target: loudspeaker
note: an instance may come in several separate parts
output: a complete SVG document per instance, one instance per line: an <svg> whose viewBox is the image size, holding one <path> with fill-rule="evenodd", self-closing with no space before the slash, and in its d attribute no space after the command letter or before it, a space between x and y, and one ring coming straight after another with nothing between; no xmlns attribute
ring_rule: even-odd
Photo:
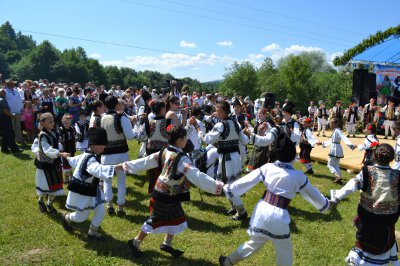
<svg viewBox="0 0 400 266"><path fill-rule="evenodd" d="M376 74L372 73L368 73L367 75L364 75L363 80L363 88L360 95L360 105L364 105L368 103L369 103L370 99L373 98L377 99L376 82Z"/></svg>
<svg viewBox="0 0 400 266"><path fill-rule="evenodd" d="M368 73L368 70L364 69L355 69L353 72L353 81L352 96L358 99L359 101L359 106L363 106L368 103L369 103L370 98L377 98L376 83L376 74L372 73Z"/></svg>

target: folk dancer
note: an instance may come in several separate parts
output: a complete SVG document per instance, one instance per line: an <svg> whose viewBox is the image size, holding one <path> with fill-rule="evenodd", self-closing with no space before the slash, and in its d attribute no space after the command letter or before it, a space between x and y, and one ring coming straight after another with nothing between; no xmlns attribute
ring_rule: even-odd
<svg viewBox="0 0 400 266"><path fill-rule="evenodd" d="M384 117L385 117L383 125L384 125L385 129L385 139L387 139L389 134L389 130L390 128L390 133L392 137L393 141L395 139L394 124L397 118L395 117L397 116L395 108L395 103L394 98L390 97L388 99L388 104L384 106L384 107L380 109L380 112L384 113Z"/></svg>
<svg viewBox="0 0 400 266"><path fill-rule="evenodd" d="M242 176L242 164L240 163L239 144L247 145L249 141L246 135L241 131L239 123L235 122L229 117L230 111L229 103L223 101L217 104L216 115L220 120L209 133L206 134L204 141L207 144L216 144L219 155L219 159L217 179L225 183L231 183ZM233 197L230 201L232 208L228 210L227 214L232 215L232 219L237 220L242 220L247 217L247 213L240 198L241 197Z"/></svg>
<svg viewBox="0 0 400 266"><path fill-rule="evenodd" d="M300 146L299 144L300 150L300 163L302 163L306 168L305 174L314 174L314 172L312 168L311 156L310 156L312 149L315 145L321 145L322 143L320 142L313 136L312 131L310 128L312 122L311 118L306 118L303 122L303 129L301 133Z"/></svg>
<svg viewBox="0 0 400 266"><path fill-rule="evenodd" d="M76 150L76 141L77 135L74 127L71 126L72 118L69 113L65 113L61 118L61 122L62 126L58 128L57 132L59 136L59 141L62 146L62 151L69 153L71 157L75 156ZM71 167L67 159L61 158L62 162L62 170L64 177L64 184L68 184L71 176Z"/></svg>
<svg viewBox="0 0 400 266"><path fill-rule="evenodd" d="M333 131L332 134L331 139L322 143L324 148L330 145L330 150L328 155L329 157L327 166L332 174L335 176L335 180L333 182L337 184L342 184L342 177L340 169L340 159L344 157L342 147L340 143L342 139L346 145L353 150L355 149L355 145L353 145L349 139L343 134L339 127L339 122L337 118L332 118L330 122L330 126Z"/></svg>
<svg viewBox="0 0 400 266"><path fill-rule="evenodd" d="M64 228L68 231L72 231L71 223L74 222L78 223L83 222L88 218L92 209L94 213L88 232L88 237L101 240L103 237L98 231L105 215L105 203L104 194L99 185L99 179L112 179L115 169L114 165L103 165L99 163L101 154L104 150L107 143L107 134L106 130L100 127L95 127L88 130L88 142L89 148L82 154L75 157L69 157L68 160L71 166L75 168L73 175L68 187L69 191L66 203L66 207L73 212L69 212L62 217Z"/></svg>
<svg viewBox="0 0 400 266"><path fill-rule="evenodd" d="M287 209L291 201L298 191L311 204L322 213L326 212L330 206L328 199L321 194L316 188L312 186L305 175L300 171L294 169L293 162L296 156L296 149L294 144L285 134L281 133L277 138L276 156L278 160L273 163L268 163L238 180L230 184L224 186L225 195L229 198L240 196L251 189L259 183L262 182L266 189L262 198L256 205L247 231L250 237L250 240L239 246L229 257L219 256L219 263L224 266L237 264L240 261L249 257L262 248L267 241L271 241L275 248L276 252L276 265L292 265L293 261L292 247L290 235L290 217Z"/></svg>
<svg viewBox="0 0 400 266"><path fill-rule="evenodd" d="M132 129L132 122L129 117L123 115L117 107L118 105L118 98L111 95L106 98L105 103L108 110L106 114L101 117L101 127L106 130L108 142L101 157L101 164L106 165L113 165L127 161L128 161L128 153L129 149L127 141L136 137L135 133ZM116 168L117 184L117 207L118 205L117 215L121 216L125 215L124 207L126 192L126 175L124 171ZM104 182L104 187L105 199L107 203L107 212L111 215L115 214L115 210L113 206L113 202L112 179L106 179Z"/></svg>
<svg viewBox="0 0 400 266"><path fill-rule="evenodd" d="M355 138L356 127L356 124L359 118L359 114L358 116L359 111L355 99L352 99L349 107L346 111L344 116L346 119L346 123L347 137L350 137L351 133Z"/></svg>
<svg viewBox="0 0 400 266"><path fill-rule="evenodd" d="M318 114L318 131L317 136L320 136L321 129L322 131L322 136L325 137L326 137L325 133L327 121L328 115L329 115L324 103L320 99L319 103Z"/></svg>
<svg viewBox="0 0 400 266"><path fill-rule="evenodd" d="M357 210L357 215L354 221L355 226L357 229L355 247L352 248L345 260L348 265L399 265L397 253L398 253L395 234L395 225L399 217L399 204L400 200L398 191L400 184L400 172L391 168L389 164L394 158L394 149L388 144L384 143L377 146L373 154L376 164L372 166L364 166L361 172L355 177L350 180L343 188L335 191L333 200L338 202L350 194L360 190L360 198Z"/></svg>
<svg viewBox="0 0 400 266"><path fill-rule="evenodd" d="M223 183L212 178L201 172L194 166L189 158L182 150L186 145L187 137L187 131L181 126L170 125L166 128L169 135L169 147L160 151L152 154L144 158L123 163L123 168L128 172L133 173L158 167L162 169L160 176L158 178L150 200L150 217L143 225L140 232L132 239L127 242L135 258L143 255L140 246L145 237L149 234L166 234L163 242L160 246L161 250L171 254L172 256L177 257L182 255L183 251L173 248L172 243L174 236L184 231L187 227L186 216L182 207L182 202L190 200L190 183L210 193L218 195L222 192Z"/></svg>
<svg viewBox="0 0 400 266"><path fill-rule="evenodd" d="M61 162L60 158L67 158L70 154L60 151L59 138L57 133L54 129L55 120L52 114L48 112L40 115L39 119L42 129L38 136L38 140L32 147L32 151L36 154L35 165L37 167L35 180L37 193L39 196L38 204L40 212L48 212L53 215L57 213L57 210L53 207L53 202L56 196L61 196L64 194L62 177ZM47 205L43 202L46 195L48 199Z"/></svg>
<svg viewBox="0 0 400 266"><path fill-rule="evenodd" d="M373 152L376 147L379 143L379 140L377 139L376 132L376 125L372 123L366 125L365 132L366 136L364 141L363 144L358 145L358 149L361 150L365 150L364 157L362 162L365 166L369 166L374 164L373 157Z"/></svg>

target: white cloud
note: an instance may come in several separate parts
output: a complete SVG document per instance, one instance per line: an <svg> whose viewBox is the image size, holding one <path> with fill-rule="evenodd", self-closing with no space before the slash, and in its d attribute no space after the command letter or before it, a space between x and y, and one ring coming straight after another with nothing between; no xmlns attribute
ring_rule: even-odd
<svg viewBox="0 0 400 266"><path fill-rule="evenodd" d="M267 57L269 57L276 63L280 58L285 57L291 54L299 54L303 52L307 52L316 51L323 52L326 56L326 58L327 62L332 64L332 59L333 61L334 57L341 54L341 52L327 53L323 48L310 46L306 46L295 44L288 47L282 47L278 44L274 43L267 45L261 49L262 53L263 51Z"/></svg>
<svg viewBox="0 0 400 266"><path fill-rule="evenodd" d="M191 42L187 42L183 40L184 41L182 41L179 43L180 47L186 48L190 48L191 49L197 47L197 46L195 43Z"/></svg>
<svg viewBox="0 0 400 266"><path fill-rule="evenodd" d="M221 42L217 42L217 45L221 46L230 47L234 44L230 41L219 41Z"/></svg>
<svg viewBox="0 0 400 266"><path fill-rule="evenodd" d="M180 69L189 69L191 70L206 66L206 67L213 66L219 64L224 66L228 66L233 63L235 59L227 56L219 57L214 54L199 53L195 55L180 54L170 53L165 53L158 56L133 56L127 57L123 60L118 60L106 61L100 62L104 65L114 65L120 67L128 67L132 68L136 70L154 70L162 72L169 72L173 70Z"/></svg>
<svg viewBox="0 0 400 266"><path fill-rule="evenodd" d="M264 52L270 52L282 49L279 47L281 46L275 43L273 43L271 44L266 46L261 49Z"/></svg>
<svg viewBox="0 0 400 266"><path fill-rule="evenodd" d="M95 59L99 59L103 56L97 53L91 53L93 54L89 54L88 57Z"/></svg>

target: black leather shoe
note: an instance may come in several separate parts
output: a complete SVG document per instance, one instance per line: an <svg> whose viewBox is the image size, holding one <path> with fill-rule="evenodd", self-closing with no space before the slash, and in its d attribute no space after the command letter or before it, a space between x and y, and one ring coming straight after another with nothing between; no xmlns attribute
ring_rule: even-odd
<svg viewBox="0 0 400 266"><path fill-rule="evenodd" d="M226 213L226 215L235 215L237 211L233 208L230 208Z"/></svg>
<svg viewBox="0 0 400 266"><path fill-rule="evenodd" d="M219 258L219 264L220 266L224 266L224 263L227 258L226 256L221 255Z"/></svg>
<svg viewBox="0 0 400 266"><path fill-rule="evenodd" d="M54 215L58 214L57 213L57 210L52 206L54 205L47 205L47 207L49 214Z"/></svg>
<svg viewBox="0 0 400 266"><path fill-rule="evenodd" d="M133 239L132 239L127 242L127 243L130 248L132 252L132 255L137 258L141 257L143 256L143 252L138 248L137 248L133 242Z"/></svg>
<svg viewBox="0 0 400 266"><path fill-rule="evenodd" d="M66 231L70 232L72 231L72 227L70 223L70 222L67 221L66 216L67 215L62 215L62 223L63 227Z"/></svg>
<svg viewBox="0 0 400 266"><path fill-rule="evenodd" d="M184 252L180 250L176 249L173 248L167 245L163 244L161 244L160 247L161 250L166 252L170 254L175 257L181 257Z"/></svg>
<svg viewBox="0 0 400 266"><path fill-rule="evenodd" d="M115 211L114 207L107 207L107 213L112 216L113 215L115 215Z"/></svg>
<svg viewBox="0 0 400 266"><path fill-rule="evenodd" d="M314 172L312 168L308 169L305 173L306 174L314 174Z"/></svg>
<svg viewBox="0 0 400 266"><path fill-rule="evenodd" d="M233 220L239 221L244 220L248 217L248 215L246 211L245 211L241 213L238 212L230 218Z"/></svg>
<svg viewBox="0 0 400 266"><path fill-rule="evenodd" d="M42 201L38 201L38 205L40 212L45 213L43 212L47 212L47 208L45 203Z"/></svg>

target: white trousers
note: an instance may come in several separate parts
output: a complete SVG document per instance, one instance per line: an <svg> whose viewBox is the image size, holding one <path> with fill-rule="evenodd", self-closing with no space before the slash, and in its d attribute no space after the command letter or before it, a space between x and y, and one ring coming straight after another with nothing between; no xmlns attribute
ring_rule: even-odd
<svg viewBox="0 0 400 266"><path fill-rule="evenodd" d="M256 253L260 249L262 248L267 241L271 241L276 251L276 265L283 266L288 266L292 265L293 261L291 238L283 239L277 239L266 237L262 237L252 236L249 241L245 242L245 243L238 247L237 251L240 257L243 259L247 258Z"/></svg>
<svg viewBox="0 0 400 266"><path fill-rule="evenodd" d="M243 203L243 202L240 197L241 196L234 196L230 198L230 200L235 207L239 206L243 206L244 208ZM235 181L237 180L229 180L231 181L227 182L227 184L230 184L234 182Z"/></svg>
<svg viewBox="0 0 400 266"><path fill-rule="evenodd" d="M336 174L340 176L341 176L340 165L340 158L335 157L331 156L329 156L327 166L332 174Z"/></svg>
<svg viewBox="0 0 400 266"><path fill-rule="evenodd" d="M326 128L326 124L324 124L318 123L318 135L320 132L322 128L322 133L324 136Z"/></svg>
<svg viewBox="0 0 400 266"><path fill-rule="evenodd" d="M104 204L99 204L94 210L94 215L91 221L92 224L97 227L100 226L104 218L105 214L105 209ZM85 210L83 211L76 211L68 214L68 218L73 222L79 223L82 222L86 221L89 216L90 212L90 210Z"/></svg>
<svg viewBox="0 0 400 266"><path fill-rule="evenodd" d="M117 205L122 207L125 203L126 189L126 175L124 171L122 170L116 170L117 182ZM112 202L113 198L112 183L112 179L106 179L104 182L104 190L105 198L106 202Z"/></svg>
<svg viewBox="0 0 400 266"><path fill-rule="evenodd" d="M385 133L385 137L388 137L389 131L390 128L390 133L392 137L395 135L394 132L394 127L395 121L387 120L384 121Z"/></svg>
<svg viewBox="0 0 400 266"><path fill-rule="evenodd" d="M346 125L347 133L348 135L352 134L355 134L356 130L355 124L353 123L347 123Z"/></svg>

